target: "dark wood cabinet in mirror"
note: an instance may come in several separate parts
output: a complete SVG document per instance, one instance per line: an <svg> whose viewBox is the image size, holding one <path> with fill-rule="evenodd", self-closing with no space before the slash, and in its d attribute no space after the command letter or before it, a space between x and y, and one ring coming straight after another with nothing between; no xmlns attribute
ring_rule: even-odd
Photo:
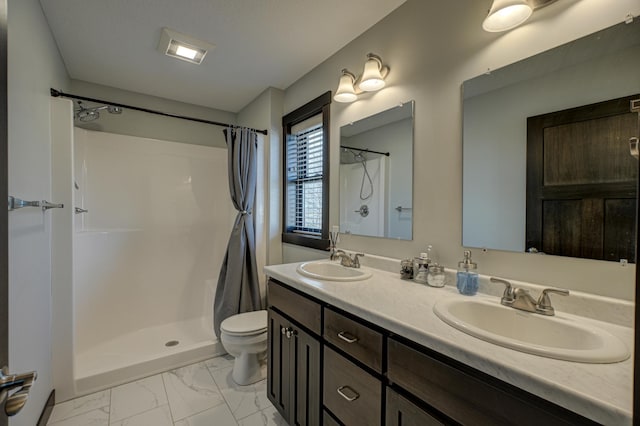
<svg viewBox="0 0 640 426"><path fill-rule="evenodd" d="M640 91L640 21L620 24L464 82L463 87L463 246L522 252L527 251L583 258L633 262L635 241L635 161L629 153L629 138L638 137L638 115L630 112L629 100Z"/></svg>

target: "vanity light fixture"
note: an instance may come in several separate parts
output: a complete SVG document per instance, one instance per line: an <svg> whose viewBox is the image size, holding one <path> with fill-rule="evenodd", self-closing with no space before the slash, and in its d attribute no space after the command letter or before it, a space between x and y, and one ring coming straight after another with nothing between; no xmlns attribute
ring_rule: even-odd
<svg viewBox="0 0 640 426"><path fill-rule="evenodd" d="M357 94L354 86L356 79L355 75L347 70L348 69L343 69L338 88L334 96L334 100L337 102L348 103L355 101L357 98Z"/></svg>
<svg viewBox="0 0 640 426"><path fill-rule="evenodd" d="M384 66L380 57L372 53L368 53L362 77L360 78L359 88L364 91L376 91L382 89L385 85L385 79L389 71L388 67Z"/></svg>
<svg viewBox="0 0 640 426"><path fill-rule="evenodd" d="M487 16L482 25L484 30L488 32L500 32L512 29L522 24L532 15L533 11L557 1L558 0L493 0L491 7Z"/></svg>
<svg viewBox="0 0 640 426"><path fill-rule="evenodd" d="M336 102L349 103L357 100L357 96L364 91L376 91L382 89L385 85L385 79L389 71L389 67L383 64L382 59L377 55L369 52L362 76L358 78L346 69L342 69L339 85L333 98Z"/></svg>
<svg viewBox="0 0 640 426"><path fill-rule="evenodd" d="M200 64L204 59L208 51L214 49L215 45L192 37L167 28L163 28L161 37L158 46L158 50L162 53L172 57L196 64Z"/></svg>

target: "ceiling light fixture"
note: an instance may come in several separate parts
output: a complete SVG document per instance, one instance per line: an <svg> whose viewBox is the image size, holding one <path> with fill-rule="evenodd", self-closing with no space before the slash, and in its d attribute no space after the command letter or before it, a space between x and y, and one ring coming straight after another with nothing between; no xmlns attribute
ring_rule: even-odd
<svg viewBox="0 0 640 426"><path fill-rule="evenodd" d="M342 69L339 85L333 98L336 102L347 103L357 101L357 96L364 91L376 91L382 89L385 85L385 79L389 71L389 67L383 64L382 59L377 55L369 52L362 76L358 78L346 69Z"/></svg>
<svg viewBox="0 0 640 426"><path fill-rule="evenodd" d="M167 28L163 28L161 37L158 46L158 50L163 54L192 63L199 64L203 61L208 51L213 49L216 45L196 39L192 37Z"/></svg>
<svg viewBox="0 0 640 426"><path fill-rule="evenodd" d="M500 32L512 29L522 24L532 15L533 11L557 1L558 0L493 0L491 7L482 25L484 30L488 32Z"/></svg>

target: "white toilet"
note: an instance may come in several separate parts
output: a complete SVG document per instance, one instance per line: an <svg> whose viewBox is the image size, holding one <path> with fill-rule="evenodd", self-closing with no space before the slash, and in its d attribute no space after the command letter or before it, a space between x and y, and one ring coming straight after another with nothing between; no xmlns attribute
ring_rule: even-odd
<svg viewBox="0 0 640 426"><path fill-rule="evenodd" d="M267 348L267 310L261 310L234 315L224 320L221 324L221 342L226 351L235 358L232 374L233 380L240 385L247 385L262 380L265 376L260 362L265 359Z"/></svg>

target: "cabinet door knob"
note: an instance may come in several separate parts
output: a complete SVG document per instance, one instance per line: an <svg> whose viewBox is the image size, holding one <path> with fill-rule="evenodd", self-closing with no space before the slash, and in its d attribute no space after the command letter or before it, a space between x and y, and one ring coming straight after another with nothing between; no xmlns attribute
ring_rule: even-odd
<svg viewBox="0 0 640 426"><path fill-rule="evenodd" d="M345 385L346 386L340 386L337 390L338 394L340 394L343 398L349 402L352 402L359 398L360 395L350 387ZM347 395L347 390L351 395L352 396Z"/></svg>
<svg viewBox="0 0 640 426"><path fill-rule="evenodd" d="M340 331L337 335L340 339L350 344L353 343L357 342L359 339L356 337L345 331Z"/></svg>

